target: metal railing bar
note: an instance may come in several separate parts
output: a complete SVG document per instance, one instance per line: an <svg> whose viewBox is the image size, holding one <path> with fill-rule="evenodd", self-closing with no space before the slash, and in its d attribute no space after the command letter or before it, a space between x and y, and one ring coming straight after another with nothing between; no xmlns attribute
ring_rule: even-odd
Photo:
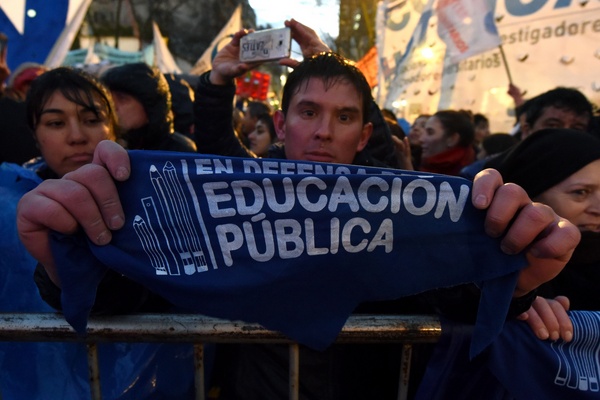
<svg viewBox="0 0 600 400"><path fill-rule="evenodd" d="M84 336L79 336L64 319L63 315L56 313L0 313L0 341L83 342L184 342L193 343L208 342L217 343L221 342L236 343L254 342L269 343L295 343L282 334L266 329L259 325L237 321L230 321L193 314L140 314L98 317L90 317L87 332ZM437 342L441 334L441 327L438 317L433 315L351 315L335 341L338 343L374 343L389 342L430 343Z"/></svg>
<svg viewBox="0 0 600 400"><path fill-rule="evenodd" d="M195 400L205 400L205 383L204 352L204 343L195 343L193 347L194 347L194 370L195 392Z"/></svg>
<svg viewBox="0 0 600 400"><path fill-rule="evenodd" d="M102 400L101 389L101 380L99 367L98 348L97 343L88 343L87 346L88 364L89 376L90 388L91 396L92 400Z"/></svg>
<svg viewBox="0 0 600 400"><path fill-rule="evenodd" d="M299 345L295 343L289 345L289 400L299 400L299 376L300 372L299 367L299 357L300 359Z"/></svg>
<svg viewBox="0 0 600 400"><path fill-rule="evenodd" d="M402 347L399 382L398 395L398 400L405 400L408 396L408 389L410 377L410 371L412 355L412 343L405 343Z"/></svg>

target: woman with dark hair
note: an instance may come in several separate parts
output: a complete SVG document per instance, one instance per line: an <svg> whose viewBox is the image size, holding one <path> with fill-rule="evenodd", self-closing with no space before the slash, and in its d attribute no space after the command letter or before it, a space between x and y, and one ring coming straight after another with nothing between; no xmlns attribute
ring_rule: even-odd
<svg viewBox="0 0 600 400"><path fill-rule="evenodd" d="M254 130L248 134L249 148L256 156L261 157L266 156L271 145L277 141L277 137L272 116L266 113L258 115Z"/></svg>
<svg viewBox="0 0 600 400"><path fill-rule="evenodd" d="M26 101L26 116L28 125L34 133L34 137L42 156L29 162L24 167L35 170L42 179L59 178L83 165L91 162L96 145L103 140L116 140L116 120L113 103L109 93L95 78L82 71L65 68L57 68L43 74L32 82Z"/></svg>
<svg viewBox="0 0 600 400"><path fill-rule="evenodd" d="M475 153L472 145L474 138L474 127L471 121L465 113L459 111L449 110L443 110L437 112L427 120L425 132L421 135L420 140L422 151L422 157L419 170L426 172L430 172L451 175L458 175L462 168L472 163L475 159Z"/></svg>

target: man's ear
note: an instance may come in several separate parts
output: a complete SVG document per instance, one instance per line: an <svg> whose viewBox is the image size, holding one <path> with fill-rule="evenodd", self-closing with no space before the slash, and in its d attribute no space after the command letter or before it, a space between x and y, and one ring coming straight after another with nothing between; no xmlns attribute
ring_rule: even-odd
<svg viewBox="0 0 600 400"><path fill-rule="evenodd" d="M277 110L274 114L273 116L273 120L277 137L279 141L284 142L285 136L285 116L281 110Z"/></svg>
<svg viewBox="0 0 600 400"><path fill-rule="evenodd" d="M363 150L364 148L367 144L372 134L373 130L373 126L371 122L363 125L363 126L360 139L358 143L357 150L357 152Z"/></svg>

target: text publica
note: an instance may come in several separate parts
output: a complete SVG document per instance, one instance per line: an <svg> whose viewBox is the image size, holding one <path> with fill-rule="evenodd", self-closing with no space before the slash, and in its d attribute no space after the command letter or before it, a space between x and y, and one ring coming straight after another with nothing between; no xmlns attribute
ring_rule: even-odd
<svg viewBox="0 0 600 400"><path fill-rule="evenodd" d="M266 177L259 181L246 179L205 182L201 186L207 201L210 216L216 220L222 219L224 224L217 224L216 231L226 266L233 265L235 252L245 247L252 258L257 261L269 261L276 257L283 259L296 258L303 254L310 255L334 254L341 250L351 253L363 251L371 252L380 247L388 254L393 248L393 221L390 217L403 211L413 216L421 216L432 213L437 220L444 217L455 223L460 219L470 192L468 185L462 184L455 188L445 181L434 182L427 179L385 175L340 175L326 180L313 175L271 178ZM327 238L316 237L315 221L328 223ZM375 227L369 214L384 213ZM338 216L344 213L351 216L343 219ZM276 216L267 218L267 214Z"/></svg>

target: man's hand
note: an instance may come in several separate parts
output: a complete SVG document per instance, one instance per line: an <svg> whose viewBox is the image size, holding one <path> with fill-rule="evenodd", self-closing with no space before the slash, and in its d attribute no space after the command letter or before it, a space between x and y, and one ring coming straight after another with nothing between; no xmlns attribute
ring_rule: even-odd
<svg viewBox="0 0 600 400"><path fill-rule="evenodd" d="M245 73L261 64L260 62L254 63L244 63L240 61L239 52L240 54L240 39L253 31L251 30L242 30L235 33L231 41L217 53L212 62L212 68L209 79L212 84L217 85L225 85L230 83L235 78L244 74Z"/></svg>
<svg viewBox="0 0 600 400"><path fill-rule="evenodd" d="M473 182L472 201L476 208L486 209L485 230L491 237L502 237L501 248L506 254L514 254L524 251L529 265L520 272L514 297L522 296L558 275L570 258L580 239L580 233L578 228L565 219L561 218L549 207L540 203L534 203L520 186L513 184L503 184L499 171L487 169L478 173Z"/></svg>
<svg viewBox="0 0 600 400"><path fill-rule="evenodd" d="M572 322L567 313L571 304L566 296L558 296L554 299L548 299L537 296L530 309L517 317L520 320L527 322L534 333L539 339L544 340L549 339L555 341L560 338L569 343L573 337L573 327Z"/></svg>
<svg viewBox="0 0 600 400"><path fill-rule="evenodd" d="M60 285L49 243L49 235L50 229L65 234L74 233L81 227L94 244L103 245L109 243L112 237L111 230L121 229L125 221L123 211L113 179L123 181L129 178L130 168L128 153L121 146L111 141L103 141L96 146L93 162L65 175L60 179L50 179L43 182L37 187L23 196L17 207L17 226L19 237L26 248L46 269L53 282Z"/></svg>
<svg viewBox="0 0 600 400"><path fill-rule="evenodd" d="M291 30L292 39L298 43L302 52L303 58L308 58L318 53L331 51L329 47L322 41L314 30L293 19L284 21L285 26L290 28ZM294 68L299 64L299 61L289 58L280 59L278 64Z"/></svg>

